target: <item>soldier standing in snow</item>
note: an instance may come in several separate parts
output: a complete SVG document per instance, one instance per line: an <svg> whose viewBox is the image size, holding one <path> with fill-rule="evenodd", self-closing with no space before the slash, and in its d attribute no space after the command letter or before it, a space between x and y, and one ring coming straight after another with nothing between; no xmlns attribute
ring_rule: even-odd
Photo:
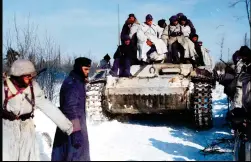
<svg viewBox="0 0 251 162"><path fill-rule="evenodd" d="M72 121L74 128L74 133L68 136L58 128L57 128L54 140L53 148L52 153L52 161L90 161L89 147L89 143L87 130L86 119L86 112L85 108L86 102L86 91L85 87L86 83L86 79L88 76L91 64L91 60L84 57L80 57L75 60L74 69L70 72L69 76L65 79L62 85L60 92L60 107L61 111L65 114L68 119Z"/></svg>
<svg viewBox="0 0 251 162"><path fill-rule="evenodd" d="M50 118L65 134L67 136L71 134L74 128L72 123L65 117L61 111L48 100L46 99L44 94L37 82L32 79L36 75L36 71L31 61L19 59L14 62L11 67L10 72L10 77L4 78L3 90L2 94L3 98L3 108L1 113L2 117L3 127L3 161L39 161L39 147L36 141L35 126L33 120L33 115L35 108L38 108Z"/></svg>
<svg viewBox="0 0 251 162"><path fill-rule="evenodd" d="M232 101L231 105L231 109L229 113L228 114L227 119L230 119L230 121L233 125L234 130L235 128L234 122L236 119L239 120L239 118L244 118L242 117L246 116L246 111L243 107L243 102L242 104L243 98L243 89L242 85L243 85L242 77L240 77L246 73L246 72L243 71L244 67L245 67L251 63L251 50L246 46L242 46L238 52L238 55L241 59L238 61L233 61L236 62L236 67L234 72L235 74L235 78L233 79L237 80L235 82L236 85ZM230 89L229 87L228 89Z"/></svg>

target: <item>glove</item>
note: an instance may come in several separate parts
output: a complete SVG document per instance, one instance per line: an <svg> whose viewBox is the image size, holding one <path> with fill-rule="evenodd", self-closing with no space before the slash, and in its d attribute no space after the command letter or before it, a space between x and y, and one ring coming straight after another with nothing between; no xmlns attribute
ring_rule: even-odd
<svg viewBox="0 0 251 162"><path fill-rule="evenodd" d="M70 136L71 136L71 142L73 147L77 149L81 147L81 145L83 142L83 136L81 132L82 131L75 131L77 132L73 132Z"/></svg>

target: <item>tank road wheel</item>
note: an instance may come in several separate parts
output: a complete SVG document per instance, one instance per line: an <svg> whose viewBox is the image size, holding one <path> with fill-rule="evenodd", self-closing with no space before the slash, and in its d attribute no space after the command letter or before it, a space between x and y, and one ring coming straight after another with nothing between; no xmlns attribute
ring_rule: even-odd
<svg viewBox="0 0 251 162"><path fill-rule="evenodd" d="M194 91L191 98L191 104L193 113L194 121L196 128L201 129L207 129L212 128L213 124L212 107L212 94L211 96L212 90L212 85L209 83L204 82L200 81L196 81L198 82L194 82Z"/></svg>
<svg viewBox="0 0 251 162"><path fill-rule="evenodd" d="M87 118L89 118L91 122L98 122L107 121L108 119L106 115L108 115L107 114L103 112L102 105L103 96L103 92L105 85L105 83L97 83L93 84L89 84L87 88L86 108L87 114Z"/></svg>

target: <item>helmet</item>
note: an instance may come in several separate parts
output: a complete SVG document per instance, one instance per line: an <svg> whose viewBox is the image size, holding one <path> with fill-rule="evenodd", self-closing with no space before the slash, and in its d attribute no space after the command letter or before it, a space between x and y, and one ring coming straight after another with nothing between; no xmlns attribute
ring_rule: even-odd
<svg viewBox="0 0 251 162"><path fill-rule="evenodd" d="M28 60L22 59L17 59L19 60L14 61L11 67L10 71L10 75L16 76L29 75L35 76L36 75L36 71L34 66L32 62Z"/></svg>
<svg viewBox="0 0 251 162"><path fill-rule="evenodd" d="M180 19L179 17L180 21L187 21L187 17L183 15L184 16L180 16Z"/></svg>
<svg viewBox="0 0 251 162"><path fill-rule="evenodd" d="M175 16L180 17L185 15L183 13L179 13Z"/></svg>
<svg viewBox="0 0 251 162"><path fill-rule="evenodd" d="M178 21L178 17L175 15L174 15L170 17L169 20L171 22Z"/></svg>
<svg viewBox="0 0 251 162"><path fill-rule="evenodd" d="M153 18L151 14L149 14L146 16L146 20L153 20Z"/></svg>

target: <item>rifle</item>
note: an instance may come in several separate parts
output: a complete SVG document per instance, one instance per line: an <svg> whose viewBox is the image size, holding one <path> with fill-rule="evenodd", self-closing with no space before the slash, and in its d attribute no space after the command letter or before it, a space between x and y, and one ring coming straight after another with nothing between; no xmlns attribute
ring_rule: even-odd
<svg viewBox="0 0 251 162"><path fill-rule="evenodd" d="M221 59L219 60L224 63L227 67L232 67L230 65Z"/></svg>
<svg viewBox="0 0 251 162"><path fill-rule="evenodd" d="M225 72L230 73L236 75L235 69L232 68L231 65L230 65L221 59L219 60L221 61L226 65Z"/></svg>
<svg viewBox="0 0 251 162"><path fill-rule="evenodd" d="M39 70L36 76L36 77L39 76L39 75L47 70L47 68L42 68L44 69Z"/></svg>

